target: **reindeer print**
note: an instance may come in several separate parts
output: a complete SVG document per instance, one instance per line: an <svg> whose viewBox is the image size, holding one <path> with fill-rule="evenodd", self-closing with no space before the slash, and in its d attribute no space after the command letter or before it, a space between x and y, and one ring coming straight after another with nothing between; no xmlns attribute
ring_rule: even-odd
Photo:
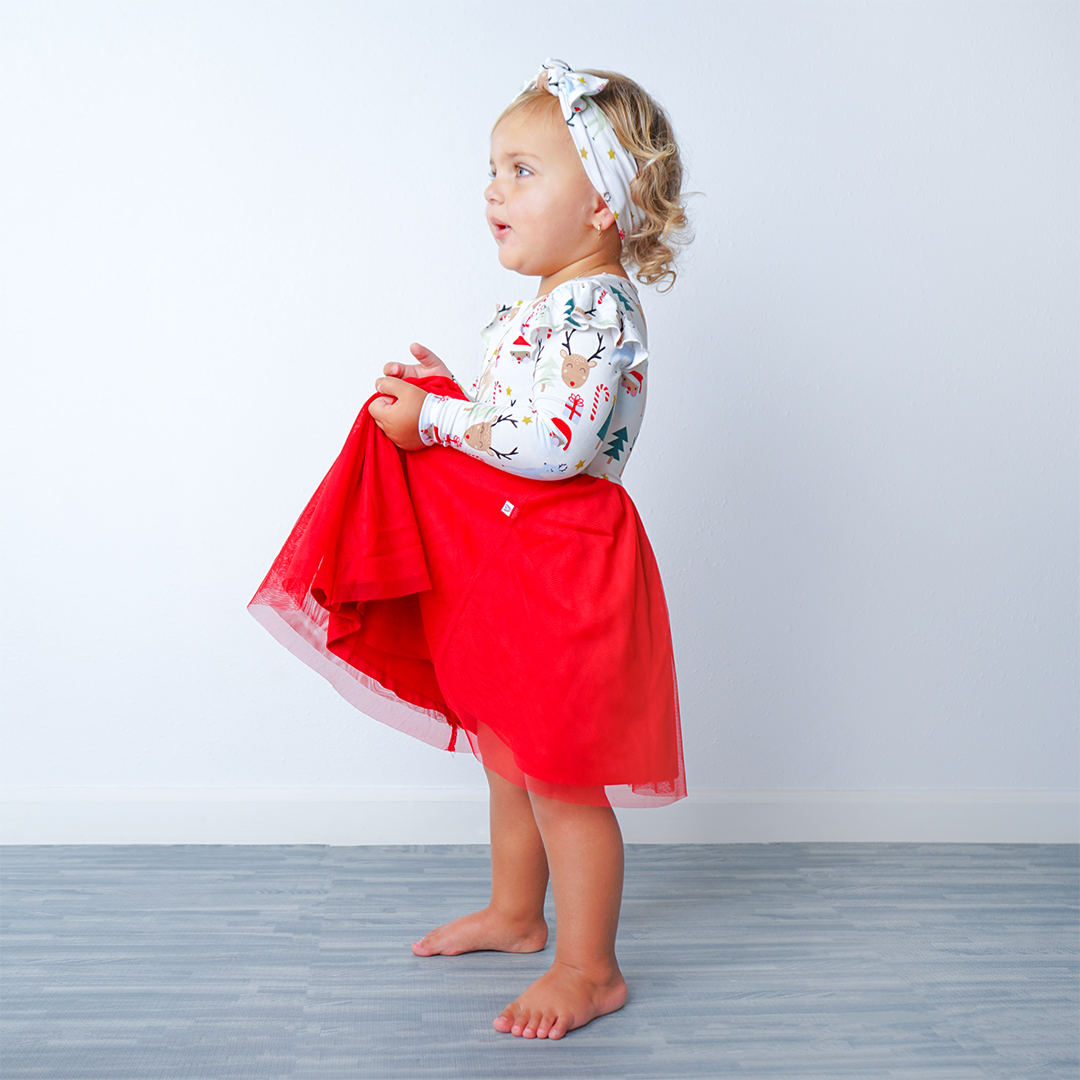
<svg viewBox="0 0 1080 1080"><path fill-rule="evenodd" d="M552 480L588 475L617 479L635 441L644 409L647 362L641 318L632 286L605 276L600 284L585 279L567 283L530 304L499 310L491 332L485 331L486 356L468 401L426 399L420 427L423 442L465 451L479 461L517 475Z"/></svg>
<svg viewBox="0 0 1080 1080"><path fill-rule="evenodd" d="M591 369L596 366L597 359L604 350L602 335L597 334L598 346L589 358L570 352L570 339L573 331L568 331L564 343L564 348L560 349L560 354L563 359L561 374L563 382L572 389L583 386L588 380Z"/></svg>
<svg viewBox="0 0 1080 1080"><path fill-rule="evenodd" d="M516 428L518 422L509 415L500 415L496 419L480 422L469 426L464 433L465 442L472 449L504 460L512 457L518 453L518 447L506 453L500 453L491 445L493 428L498 424L504 421L508 421Z"/></svg>

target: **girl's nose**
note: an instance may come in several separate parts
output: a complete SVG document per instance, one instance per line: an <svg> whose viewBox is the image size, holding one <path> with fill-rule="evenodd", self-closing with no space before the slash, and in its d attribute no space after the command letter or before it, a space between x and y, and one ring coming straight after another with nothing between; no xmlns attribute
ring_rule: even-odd
<svg viewBox="0 0 1080 1080"><path fill-rule="evenodd" d="M501 197L498 189L496 180L492 179L484 191L484 199L488 202L495 202L500 201Z"/></svg>

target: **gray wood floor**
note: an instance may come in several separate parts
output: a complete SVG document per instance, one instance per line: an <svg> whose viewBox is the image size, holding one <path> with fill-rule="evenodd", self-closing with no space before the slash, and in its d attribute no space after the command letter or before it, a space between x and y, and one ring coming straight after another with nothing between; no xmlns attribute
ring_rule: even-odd
<svg viewBox="0 0 1080 1080"><path fill-rule="evenodd" d="M407 946L428 927L486 901L486 847L8 847L1 852L3 950L1 1074L5 1079L206 1080L500 1078L840 1078L1077 1078L1080 1035L1080 876L1075 845L791 845L631 846L618 952L632 989L627 1008L553 1044L495 1034L491 1018L549 964L551 954L416 959Z"/></svg>

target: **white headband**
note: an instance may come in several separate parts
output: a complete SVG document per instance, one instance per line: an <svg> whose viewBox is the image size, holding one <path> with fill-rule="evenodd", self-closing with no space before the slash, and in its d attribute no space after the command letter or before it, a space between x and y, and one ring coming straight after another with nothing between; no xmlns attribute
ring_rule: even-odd
<svg viewBox="0 0 1080 1080"><path fill-rule="evenodd" d="M607 81L585 73L573 71L564 61L548 58L534 83L525 84L547 90L558 98L568 130L579 153L588 178L613 212L621 241L633 233L636 222L630 192L630 184L637 174L637 166L631 155L623 148L603 111L589 99L607 86Z"/></svg>

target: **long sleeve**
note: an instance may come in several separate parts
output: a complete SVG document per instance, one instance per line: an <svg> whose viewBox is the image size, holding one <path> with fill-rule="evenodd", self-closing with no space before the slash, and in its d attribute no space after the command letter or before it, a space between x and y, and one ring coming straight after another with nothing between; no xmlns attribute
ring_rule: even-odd
<svg viewBox="0 0 1080 1080"><path fill-rule="evenodd" d="M477 401L466 401L434 395L426 397L419 421L421 438L429 445L442 445L469 454L510 473L542 479L559 479L587 471L616 479L640 422L647 351L632 313L631 290L607 287L596 279L578 279L564 284L511 321L491 350L477 386ZM621 398L629 403L638 423L613 424Z"/></svg>

